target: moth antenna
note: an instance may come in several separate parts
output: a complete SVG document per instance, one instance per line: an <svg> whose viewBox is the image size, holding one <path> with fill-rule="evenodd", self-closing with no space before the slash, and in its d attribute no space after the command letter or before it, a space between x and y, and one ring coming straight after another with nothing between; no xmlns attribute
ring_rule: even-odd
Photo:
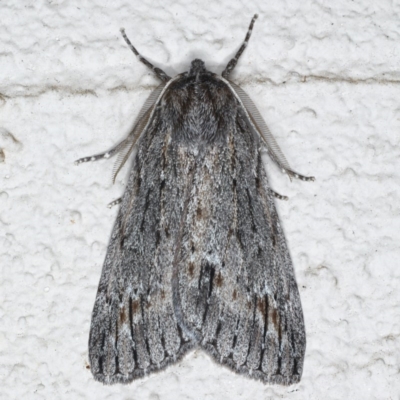
<svg viewBox="0 0 400 400"><path fill-rule="evenodd" d="M122 202L122 198L119 198L109 203L107 207L110 208L111 208L116 205L121 203Z"/></svg>
<svg viewBox="0 0 400 400"><path fill-rule="evenodd" d="M236 54L235 57L230 60L225 69L222 73L222 77L223 77L227 79L232 71L235 67L238 61L238 60L247 46L252 32L255 21L258 17L258 16L259 15L255 14L252 19L247 32L245 39L240 48Z"/></svg>
<svg viewBox="0 0 400 400"><path fill-rule="evenodd" d="M161 81L166 82L170 80L171 78L164 71L150 63L149 61L142 56L140 54L132 44L128 38L123 27L120 30L123 37L125 41L133 52L138 58L140 62L141 62L154 72Z"/></svg>
<svg viewBox="0 0 400 400"><path fill-rule="evenodd" d="M284 200L286 201L290 198L286 197L288 196L282 195L271 189L270 190L271 192L274 197L280 200Z"/></svg>

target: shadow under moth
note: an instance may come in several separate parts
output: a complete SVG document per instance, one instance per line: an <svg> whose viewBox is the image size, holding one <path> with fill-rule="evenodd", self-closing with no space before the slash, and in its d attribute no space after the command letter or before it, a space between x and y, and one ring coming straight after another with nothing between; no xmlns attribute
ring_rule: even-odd
<svg viewBox="0 0 400 400"><path fill-rule="evenodd" d="M262 160L264 148L278 166L291 177L307 180L315 178L301 176L292 170L255 106L246 93L228 78L248 43L256 17L251 22L243 44L220 76L207 70L203 61L195 58L189 70L172 78L141 56L121 29L123 38L141 62L151 69L162 82L151 94L141 110L133 129L128 137L108 152L78 160L76 164L110 157L119 153L114 179L132 151L136 150L125 193L117 203L121 204L106 255L92 315L89 343L90 366L95 379L106 384L127 383L177 362L190 350L196 347L204 350L216 361L234 371L267 383L289 385L300 381L302 373L306 341L302 309L291 260L274 203L274 197L283 198L270 188Z"/></svg>

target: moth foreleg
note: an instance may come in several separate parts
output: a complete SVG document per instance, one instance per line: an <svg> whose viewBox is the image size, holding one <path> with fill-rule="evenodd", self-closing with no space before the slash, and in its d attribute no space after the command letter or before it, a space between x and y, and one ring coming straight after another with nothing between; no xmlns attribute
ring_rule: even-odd
<svg viewBox="0 0 400 400"><path fill-rule="evenodd" d="M75 165L78 165L85 162L98 161L96 160L106 159L110 158L116 154L124 148L128 141L128 139L124 139L124 140L111 149L106 152L99 154L91 156L81 158L75 161Z"/></svg>
<svg viewBox="0 0 400 400"><path fill-rule="evenodd" d="M284 200L287 201L288 199L288 197L283 195L281 195L273 190L271 188L270 191L274 197L275 197L280 200Z"/></svg>
<svg viewBox="0 0 400 400"><path fill-rule="evenodd" d="M310 177L301 175L296 172L281 166L283 172L288 174L289 178L293 177L300 180L307 181L315 181L315 177L311 176Z"/></svg>
<svg viewBox="0 0 400 400"><path fill-rule="evenodd" d="M109 203L107 207L110 208L111 208L116 205L121 203L122 202L122 198L119 198Z"/></svg>

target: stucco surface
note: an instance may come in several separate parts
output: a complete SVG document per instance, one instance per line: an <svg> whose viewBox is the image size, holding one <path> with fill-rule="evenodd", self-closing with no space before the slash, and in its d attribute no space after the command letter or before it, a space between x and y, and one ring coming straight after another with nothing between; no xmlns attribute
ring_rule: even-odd
<svg viewBox="0 0 400 400"><path fill-rule="evenodd" d="M0 1L0 151L0 399L400 399L400 270L399 263L400 201L399 135L400 129L400 1L281 1L269 2L221 0L217 2L189 1L23 1ZM307 351L302 382L292 387L268 386L235 374L214 363L198 350L165 371L127 385L107 387L93 380L88 365L87 343L92 309L108 240L118 209L105 206L123 193L127 168L120 173L115 185L111 185L112 160L74 166L75 159L107 150L127 134L141 105L158 80L137 61L118 33L122 26L138 50L172 76L187 69L192 58L202 58L209 69L220 73L243 39L253 13L259 14L250 43L232 77L253 99L295 171L317 177L314 183L290 181L266 157L266 165L273 189L289 196L289 202L276 202L289 245L302 300L307 332Z"/></svg>

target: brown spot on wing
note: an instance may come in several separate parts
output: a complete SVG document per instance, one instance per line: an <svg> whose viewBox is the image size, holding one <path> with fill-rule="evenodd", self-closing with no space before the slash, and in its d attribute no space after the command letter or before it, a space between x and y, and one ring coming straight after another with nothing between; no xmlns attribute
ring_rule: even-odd
<svg viewBox="0 0 400 400"><path fill-rule="evenodd" d="M126 321L127 316L126 314L125 307L121 307L123 308L120 308L119 319L119 323L122 324Z"/></svg>
<svg viewBox="0 0 400 400"><path fill-rule="evenodd" d="M139 312L140 310L140 301L138 300L133 300L131 304L132 310L132 314L135 314Z"/></svg>
<svg viewBox="0 0 400 400"><path fill-rule="evenodd" d="M260 313L263 318L265 324L266 318L267 308L265 300L265 298L258 298L257 303L257 307Z"/></svg>
<svg viewBox="0 0 400 400"><path fill-rule="evenodd" d="M278 313L276 309L273 309L272 314L272 321L274 325L276 330L280 329L279 328L278 321Z"/></svg>
<svg viewBox="0 0 400 400"><path fill-rule="evenodd" d="M219 272L216 277L215 280L215 284L217 287L221 287L223 284L223 278L221 272Z"/></svg>
<svg viewBox="0 0 400 400"><path fill-rule="evenodd" d="M232 299L235 301L237 298L237 292L235 288L232 295Z"/></svg>
<svg viewBox="0 0 400 400"><path fill-rule="evenodd" d="M188 269L188 273L190 277L193 277L194 273L194 264L193 262L189 262Z"/></svg>

